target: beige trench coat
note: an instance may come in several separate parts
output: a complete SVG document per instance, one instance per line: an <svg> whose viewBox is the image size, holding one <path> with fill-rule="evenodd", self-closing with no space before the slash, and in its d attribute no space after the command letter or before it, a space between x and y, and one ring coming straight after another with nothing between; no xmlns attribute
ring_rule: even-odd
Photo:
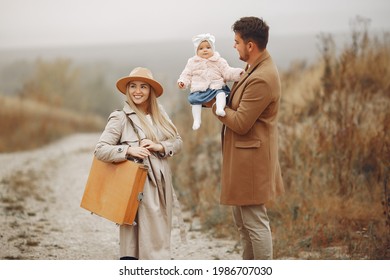
<svg viewBox="0 0 390 280"><path fill-rule="evenodd" d="M259 205L274 199L276 195L283 193L284 189L278 157L278 133L277 124L281 93L280 81L277 69L268 52L266 50L261 57L246 71L239 81L233 85L229 102L226 108L226 116L218 119L223 123L222 140L223 158L222 175L221 204L230 205Z"/></svg>
<svg viewBox="0 0 390 280"><path fill-rule="evenodd" d="M148 176L144 188L144 197L139 207L136 219L137 226L120 226L120 257L127 256L135 257L139 259L170 259L170 244L172 221L172 211L175 195L172 184L172 177L167 158L177 154L182 148L182 138L178 135L174 141L163 141L159 143L164 146L165 154L153 153L143 162L149 167ZM123 111L115 111L110 115L105 129L100 138L95 150L95 156L102 161L111 162L118 162L126 160L126 152L129 146L138 146L139 144L137 136L127 118L131 118L138 130L141 140L145 138L140 122L136 114L126 102ZM164 109L160 106L160 108L167 117Z"/></svg>

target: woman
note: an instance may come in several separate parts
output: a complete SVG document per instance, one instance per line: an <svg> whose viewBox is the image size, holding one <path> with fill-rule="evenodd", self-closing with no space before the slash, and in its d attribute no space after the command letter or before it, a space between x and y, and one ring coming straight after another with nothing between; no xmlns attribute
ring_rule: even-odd
<svg viewBox="0 0 390 280"><path fill-rule="evenodd" d="M180 152L182 145L182 140L176 128L162 107L158 104L157 98L163 94L163 89L159 82L153 79L151 71L145 68L138 67L133 70L128 77L120 78L116 84L119 91L127 96L123 111L116 111L111 114L105 129L100 138L95 150L95 156L102 161L111 162L117 162L124 161L129 157L142 159L149 168L144 188L144 196L137 213L136 224L131 226L126 225L120 226L120 259L170 259L170 245L172 221L172 212L173 204L176 198L173 188L170 168L166 159ZM140 141L129 120L133 121L141 141Z"/></svg>

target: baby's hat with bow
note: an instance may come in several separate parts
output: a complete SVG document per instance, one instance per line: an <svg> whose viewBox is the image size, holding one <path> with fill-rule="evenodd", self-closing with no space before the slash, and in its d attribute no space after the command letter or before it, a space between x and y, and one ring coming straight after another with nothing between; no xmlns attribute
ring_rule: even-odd
<svg viewBox="0 0 390 280"><path fill-rule="evenodd" d="M195 54L197 54L197 51L199 46L201 42L206 41L209 43L214 53L215 51L215 37L212 35L208 33L204 34L201 34L197 35L192 38L192 41L194 45L195 50Z"/></svg>

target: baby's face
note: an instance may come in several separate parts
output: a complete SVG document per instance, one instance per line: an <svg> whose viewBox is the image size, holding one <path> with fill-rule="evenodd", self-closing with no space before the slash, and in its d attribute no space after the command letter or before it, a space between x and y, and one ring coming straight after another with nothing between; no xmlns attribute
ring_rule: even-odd
<svg viewBox="0 0 390 280"><path fill-rule="evenodd" d="M206 59L210 58L214 53L210 45L207 41L202 41L204 42L201 42L199 46L198 45L197 54L198 56Z"/></svg>

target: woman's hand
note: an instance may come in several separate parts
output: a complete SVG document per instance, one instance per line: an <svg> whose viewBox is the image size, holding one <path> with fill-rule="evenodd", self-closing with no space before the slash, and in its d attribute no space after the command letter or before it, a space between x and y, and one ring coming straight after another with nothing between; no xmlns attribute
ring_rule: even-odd
<svg viewBox="0 0 390 280"><path fill-rule="evenodd" d="M159 152L164 152L164 148L161 144L155 143L151 140L147 139L143 139L140 144L141 147L145 148L150 151Z"/></svg>
<svg viewBox="0 0 390 280"><path fill-rule="evenodd" d="M133 147L129 146L127 150L127 155L129 155L136 158L140 158L142 159L146 158L146 157L151 155L150 151L147 148L143 147Z"/></svg>

